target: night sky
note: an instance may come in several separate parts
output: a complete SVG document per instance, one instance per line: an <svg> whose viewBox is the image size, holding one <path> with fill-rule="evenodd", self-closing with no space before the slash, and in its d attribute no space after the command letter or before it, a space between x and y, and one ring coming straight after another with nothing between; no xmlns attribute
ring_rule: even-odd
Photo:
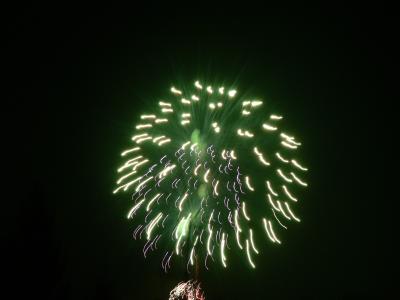
<svg viewBox="0 0 400 300"><path fill-rule="evenodd" d="M142 243L132 240L133 223L126 220L127 202L112 195L121 151L127 145L138 113L146 110L156 98L178 81L192 82L199 77L237 83L239 89L248 89L261 96L266 95L283 111L304 142L302 157L310 170L308 178L310 186L301 203L301 223L291 226L281 247L273 247L257 259L257 269L251 270L239 256L226 272L217 264L199 276L208 299L335 299L368 296L378 292L382 299L393 287L386 260L391 252L394 237L389 226L378 220L383 213L389 220L392 209L384 206L390 201L378 186L384 180L384 152L380 145L388 142L378 125L383 109L383 66L390 60L382 42L385 38L383 10L372 7L349 9L332 8L278 10L268 7L210 6L175 9L154 5L148 8L134 7L128 9L34 5L16 9L7 25L7 45L13 102L12 118L3 127L3 131L11 132L10 147L16 158L4 157L13 168L9 174L11 195L4 198L3 217L3 268L15 299L39 295L41 299L168 299L168 292L185 277L185 270L177 267L167 275L161 270L159 253L143 258Z"/></svg>

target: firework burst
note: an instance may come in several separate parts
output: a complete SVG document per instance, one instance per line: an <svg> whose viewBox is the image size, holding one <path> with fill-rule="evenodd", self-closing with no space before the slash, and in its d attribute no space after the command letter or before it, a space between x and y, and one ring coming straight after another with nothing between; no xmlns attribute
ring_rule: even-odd
<svg viewBox="0 0 400 300"><path fill-rule="evenodd" d="M165 271L170 267L172 256L186 257L188 268L201 259L208 270L208 262L218 260L225 269L228 264L228 251L237 246L247 259L251 267L255 268L255 255L259 254L256 235L265 237L274 244L280 244L279 231L287 228L288 222L300 222L295 206L299 202L295 192L308 186L303 177L308 169L294 157L301 144L292 134L282 131L283 116L266 111L264 102L258 99L243 98L236 90L222 87L204 86L197 80L192 89L181 90L173 86L168 97L155 103L158 107L152 113L141 115L132 138L133 146L121 153L126 160L118 169L119 177L114 193L127 192L132 196L133 203L127 214L127 219L135 218L138 223L133 233L134 238L147 240L142 250L145 257L150 250L156 250L161 241L165 241L162 266ZM257 228L263 228L262 235Z"/></svg>

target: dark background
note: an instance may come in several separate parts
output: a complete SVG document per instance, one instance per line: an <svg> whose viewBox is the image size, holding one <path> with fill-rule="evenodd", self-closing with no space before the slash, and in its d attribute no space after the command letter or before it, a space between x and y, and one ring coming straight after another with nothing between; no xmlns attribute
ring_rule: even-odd
<svg viewBox="0 0 400 300"><path fill-rule="evenodd" d="M237 82L238 86L268 96L288 117L304 141L304 161L308 162L310 187L301 207L302 224L292 227L283 246L258 258L258 268L253 271L239 261L227 272L218 267L200 275L208 299L287 299L296 298L319 299L370 296L376 293L382 298L394 289L390 270L393 236L389 224L380 221L380 216L390 220L393 209L385 192L379 185L389 176L383 164L386 154L380 145L393 143L384 134L381 127L386 111L384 100L386 66L391 63L390 52L386 50L392 18L381 7L333 7L277 9L264 6L253 7L244 3L217 7L200 3L174 8L153 3L151 7L105 8L38 5L21 6L11 13L7 26L7 76L10 80L12 113L5 116L4 132L10 142L6 148L16 156L4 156L11 166L6 190L12 195L4 197L2 236L4 244L3 268L7 286L15 299L27 296L43 299L167 299L169 291L184 277L184 270L174 270L166 276L160 268L158 255L151 255L145 260L141 252L142 246L131 238L132 224L124 220L127 204L112 195L120 152L130 138L135 117L173 84L182 79L189 83L199 77Z"/></svg>

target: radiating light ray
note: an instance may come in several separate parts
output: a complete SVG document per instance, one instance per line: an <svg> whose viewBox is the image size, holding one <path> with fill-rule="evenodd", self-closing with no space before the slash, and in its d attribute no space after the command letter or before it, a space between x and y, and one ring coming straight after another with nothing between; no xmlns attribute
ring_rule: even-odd
<svg viewBox="0 0 400 300"><path fill-rule="evenodd" d="M289 213L292 217L292 218L298 222L302 221L297 217L295 216L290 207L288 203L286 202L285 201L285 205Z"/></svg>
<svg viewBox="0 0 400 300"><path fill-rule="evenodd" d="M288 188L284 185L282 185L282 188L285 194L292 200L296 202L298 201L297 198L296 198L289 192Z"/></svg>
<svg viewBox="0 0 400 300"><path fill-rule="evenodd" d="M294 166L303 171L308 171L308 169L299 164L296 160L292 159L291 161Z"/></svg>
<svg viewBox="0 0 400 300"><path fill-rule="evenodd" d="M246 176L245 178L245 182L247 187L250 191L254 191L254 189L251 184L250 181L250 180L249 176Z"/></svg>
<svg viewBox="0 0 400 300"><path fill-rule="evenodd" d="M291 179L284 174L280 169L277 169L277 172L280 177L281 175L281 178L285 179L283 180L289 183L292 183L293 182L292 179Z"/></svg>
<svg viewBox="0 0 400 300"><path fill-rule="evenodd" d="M294 172L290 172L291 175L296 182L305 187L309 186L308 185L307 183L303 181L298 177L296 175Z"/></svg>
<svg viewBox="0 0 400 300"><path fill-rule="evenodd" d="M259 254L259 252L255 245L253 237L253 233L252 229L249 230L250 234L250 239L251 245L253 249L253 251L257 254Z"/></svg>
<svg viewBox="0 0 400 300"><path fill-rule="evenodd" d="M249 246L249 242L247 238L246 241L246 249L248 260L251 266L254 268L256 267L252 260L250 253Z"/></svg>

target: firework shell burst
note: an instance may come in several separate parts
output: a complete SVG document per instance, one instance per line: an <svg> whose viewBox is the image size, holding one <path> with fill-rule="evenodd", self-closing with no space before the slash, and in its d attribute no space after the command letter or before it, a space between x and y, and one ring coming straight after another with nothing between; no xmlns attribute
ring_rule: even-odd
<svg viewBox="0 0 400 300"><path fill-rule="evenodd" d="M129 194L132 203L126 217L137 221L133 234L134 238L145 240L143 251L145 257L149 252L158 248L163 240L162 268L166 271L171 267L171 258L175 256L187 258L187 268L202 260L206 269L210 261L219 261L225 269L228 264L228 252L235 246L241 251L251 267L255 268L256 256L260 252L258 244L267 240L276 245L281 244L280 231L287 229L288 222L301 222L297 214L298 192L308 186L304 179L308 170L296 156L302 142L283 129L284 117L270 111L262 100L245 98L234 89L204 85L197 80L191 88L183 90L172 86L169 95L155 103L154 111L142 115L136 124L131 146L120 154L125 160L118 169L117 187L113 192Z"/></svg>

